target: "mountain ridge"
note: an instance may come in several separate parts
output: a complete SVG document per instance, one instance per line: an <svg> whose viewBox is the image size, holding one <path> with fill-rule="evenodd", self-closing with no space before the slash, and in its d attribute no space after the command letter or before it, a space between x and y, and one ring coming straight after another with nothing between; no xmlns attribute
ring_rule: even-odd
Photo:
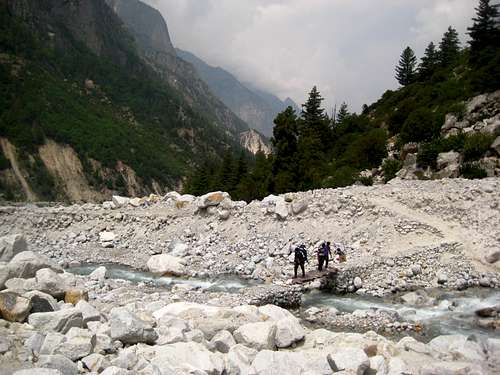
<svg viewBox="0 0 500 375"><path fill-rule="evenodd" d="M273 126L273 122L279 112L283 111L289 104L297 111L299 110L297 105L288 97L286 101L282 101L273 94L251 87L251 85L241 82L235 75L220 67L214 67L208 64L191 52L176 48L177 56L193 65L202 79L204 80L216 96L244 121L251 127L268 137L272 137Z"/></svg>

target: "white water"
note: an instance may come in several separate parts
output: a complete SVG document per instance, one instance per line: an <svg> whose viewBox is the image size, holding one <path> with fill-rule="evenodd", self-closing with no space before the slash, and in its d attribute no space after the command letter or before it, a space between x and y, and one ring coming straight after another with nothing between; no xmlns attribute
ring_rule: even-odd
<svg viewBox="0 0 500 375"><path fill-rule="evenodd" d="M481 328L476 323L475 311L482 308L494 306L500 304L500 291L485 289L471 289L463 292L448 292L433 290L429 294L437 300L432 306L414 306L406 305L390 299L378 299L361 296L339 296L323 293L312 293L304 297L304 309L311 306L326 307L334 307L340 311L350 313L356 310L386 310L396 312L401 316L401 320L416 323L420 323L425 327L427 335L431 337L446 334L473 334L500 337L500 332Z"/></svg>
<svg viewBox="0 0 500 375"><path fill-rule="evenodd" d="M189 285L197 289L217 292L236 292L253 284L249 281L237 278L239 277L229 275L219 276L212 279L206 279L171 277L160 277L148 272L140 271L124 266L108 264L104 265L107 269L106 277L112 279L118 279L127 280L136 283L144 283L159 287L169 288L176 284ZM80 275L88 275L102 265L83 265L85 266L74 267L67 270L69 272Z"/></svg>

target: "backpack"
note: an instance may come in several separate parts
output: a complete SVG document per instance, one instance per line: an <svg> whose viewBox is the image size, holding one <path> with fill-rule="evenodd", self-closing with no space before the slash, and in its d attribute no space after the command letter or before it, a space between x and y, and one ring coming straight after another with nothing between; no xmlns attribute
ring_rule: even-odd
<svg viewBox="0 0 500 375"><path fill-rule="evenodd" d="M307 259L307 250L303 247L300 246L295 249L295 258L300 261L306 261Z"/></svg>

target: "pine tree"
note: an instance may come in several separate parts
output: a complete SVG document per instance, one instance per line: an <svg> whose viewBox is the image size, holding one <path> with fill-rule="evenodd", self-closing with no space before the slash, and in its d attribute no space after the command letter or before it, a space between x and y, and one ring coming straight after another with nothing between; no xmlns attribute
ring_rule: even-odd
<svg viewBox="0 0 500 375"><path fill-rule="evenodd" d="M458 32L453 27L449 26L447 30L444 34L439 46L439 61L442 67L446 67L451 65L456 62L459 55L460 49L460 42L458 36Z"/></svg>
<svg viewBox="0 0 500 375"><path fill-rule="evenodd" d="M490 4L490 0L480 0L477 8L475 8L477 17L473 18L474 24L468 28L468 34L472 40L469 41L470 47L470 57L473 62L478 60L481 53L484 49L491 46L496 46L498 49L499 38L498 21L499 11L496 5Z"/></svg>
<svg viewBox="0 0 500 375"><path fill-rule="evenodd" d="M350 114L348 110L348 106L346 102L343 102L340 107L339 111L337 115L336 123L342 123L346 117L348 117Z"/></svg>
<svg viewBox="0 0 500 375"><path fill-rule="evenodd" d="M439 63L439 55L434 43L430 42L425 51L420 63L418 71L419 75L419 79L424 80L431 78L435 71Z"/></svg>
<svg viewBox="0 0 500 375"><path fill-rule="evenodd" d="M416 69L415 69L417 61L416 57L413 50L409 47L407 47L402 54L399 62L395 69L396 71L396 76L395 76L397 80L402 86L406 86L414 82L416 74Z"/></svg>
<svg viewBox="0 0 500 375"><path fill-rule="evenodd" d="M306 103L302 107L302 116L305 121L310 123L314 122L318 120L324 120L326 116L325 111L321 106L322 101L324 100L321 95L316 86L315 85L309 94L309 97Z"/></svg>
<svg viewBox="0 0 500 375"><path fill-rule="evenodd" d="M274 191L280 193L296 190L296 177L297 167L296 163L297 153L297 118L295 112L290 105L286 110L279 114L274 121L275 125L273 131L273 138L271 139L274 149L274 156L272 169L274 178L273 177Z"/></svg>

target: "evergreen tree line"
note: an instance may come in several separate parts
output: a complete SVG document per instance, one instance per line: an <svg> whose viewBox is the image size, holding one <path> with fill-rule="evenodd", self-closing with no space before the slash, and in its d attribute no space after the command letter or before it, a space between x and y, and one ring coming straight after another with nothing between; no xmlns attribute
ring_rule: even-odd
<svg viewBox="0 0 500 375"><path fill-rule="evenodd" d="M411 46L405 48L396 67L396 79L404 87L416 82L424 82L432 79L444 70L454 67L465 52L467 64L471 70L470 76L472 89L478 92L495 90L500 84L499 76L500 72L500 30L499 23L500 15L498 5L491 4L491 0L480 0L476 11L476 15L473 19L473 25L467 29L470 38L468 50L461 50L458 32L450 25L436 48L434 41L429 43L419 64L417 66L417 58Z"/></svg>
<svg viewBox="0 0 500 375"><path fill-rule="evenodd" d="M272 193L277 194L294 191L350 185L356 181L361 170L378 166L386 154L386 131L372 126L366 115L350 114L346 102L341 105L338 112L329 117L322 105L323 99L317 88L313 87L299 115L292 107L288 107L275 118L272 141L273 155L266 156L260 152L253 158L242 152L238 157L229 151L221 162L207 161L196 170L187 182L185 191L197 195L216 190L228 191L234 199L250 201L254 199L260 199Z"/></svg>
<svg viewBox="0 0 500 375"><path fill-rule="evenodd" d="M358 181L368 185L372 182L359 176L361 171L379 167L387 154L386 145L388 137L396 135L397 146L401 147L408 142L421 142L425 145L440 143L440 130L446 113L460 112L464 100L475 94L493 91L500 88L500 53L499 10L487 0L480 0L472 26L467 30L470 37L469 48L461 49L457 31L453 27L448 28L438 46L430 42L418 66L416 56L410 47L406 48L396 69L396 77L403 87L397 91L387 91L378 102L370 106L364 105L361 114L350 113L346 102L329 117L322 105L323 99L316 86L311 90L307 102L303 104L301 113L296 113L290 106L276 117L271 142L274 150L271 155L258 154L254 157L245 153L237 154L229 150L222 161L208 160L198 167L187 180L185 191L197 195L216 190L228 191L233 199L249 201L262 198L271 193L277 194L321 188L348 186ZM393 176L402 165L398 160L390 160L383 165L384 172L389 171L388 175Z"/></svg>

